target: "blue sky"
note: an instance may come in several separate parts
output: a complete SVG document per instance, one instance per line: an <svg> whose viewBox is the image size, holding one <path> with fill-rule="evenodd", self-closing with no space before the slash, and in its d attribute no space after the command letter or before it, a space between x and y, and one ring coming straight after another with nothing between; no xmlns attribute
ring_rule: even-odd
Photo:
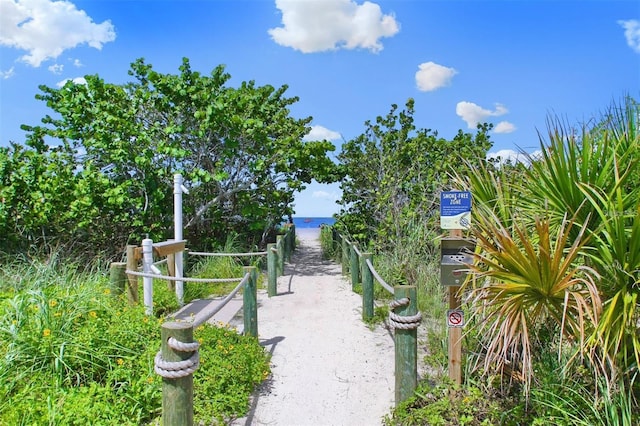
<svg viewBox="0 0 640 426"><path fill-rule="evenodd" d="M288 95L301 98L291 109L295 117L313 116L311 138L330 139L338 146L364 132L364 122L386 114L394 103L402 106L409 97L416 99L416 126L435 130L448 139L459 130L474 131L477 121L494 123L492 152L508 156L521 150L532 152L539 147L538 131L544 132L546 119L553 113L570 123L584 122L627 94L640 98L640 1L542 1L316 0L69 0L0 0L0 146L25 140L20 124L36 125L49 110L34 98L41 83L52 87L94 73L111 83L127 83L129 64L141 56L159 72L177 73L182 57L189 57L193 69L207 73L221 63L232 76L231 86L250 79L262 85L289 85ZM312 185L296 198L297 216L328 216L338 211L339 185Z"/></svg>

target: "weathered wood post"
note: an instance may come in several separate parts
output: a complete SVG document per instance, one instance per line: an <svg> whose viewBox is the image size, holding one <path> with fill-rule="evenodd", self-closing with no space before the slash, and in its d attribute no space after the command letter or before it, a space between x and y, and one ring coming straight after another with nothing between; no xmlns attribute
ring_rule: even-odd
<svg viewBox="0 0 640 426"><path fill-rule="evenodd" d="M127 296L129 303L133 305L138 303L138 277L133 275L129 275L128 277ZM136 256L136 250L137 246L133 245L127 245L126 250L126 270L136 271L138 266L138 260Z"/></svg>
<svg viewBox="0 0 640 426"><path fill-rule="evenodd" d="M349 253L349 251L348 253L349 247L348 248L349 243L347 239L342 236L341 239L341 257L342 275L346 275L348 271Z"/></svg>
<svg viewBox="0 0 640 426"><path fill-rule="evenodd" d="M193 426L193 374L189 374L184 377L174 378L167 378L163 377L162 392L162 422L164 426ZM161 334L162 341L161 346L161 356L163 361L168 362L177 362L184 361L190 358L193 352L178 351L169 346L169 339L172 338L180 342L189 343L193 342L193 327L191 323L185 322L167 322L162 325Z"/></svg>
<svg viewBox="0 0 640 426"><path fill-rule="evenodd" d="M292 251L295 251L296 245L296 228L295 224L292 223L290 227L291 239L291 247Z"/></svg>
<svg viewBox="0 0 640 426"><path fill-rule="evenodd" d="M168 253L167 256L167 270L169 276L176 277L176 253ZM173 280L167 280L167 287L171 292L175 292L176 288L176 282ZM182 255L182 253L179 254Z"/></svg>
<svg viewBox="0 0 640 426"><path fill-rule="evenodd" d="M352 290L355 290L356 286L360 283L360 278L359 274L360 270L359 265L359 257L356 250L355 243L351 243L349 246L350 254L350 268L351 278Z"/></svg>
<svg viewBox="0 0 640 426"><path fill-rule="evenodd" d="M284 251L284 259L288 262L290 261L291 251L290 229L290 225L286 224L288 225L285 225L285 232L283 238L283 242L282 240Z"/></svg>
<svg viewBox="0 0 640 426"><path fill-rule="evenodd" d="M244 335L250 335L257 338L258 336L257 307L257 268L253 266L249 267L243 267L244 271L249 274L249 280L246 282L243 293L243 307L244 329Z"/></svg>
<svg viewBox="0 0 640 426"><path fill-rule="evenodd" d="M373 318L374 314L374 286L373 275L366 261L371 261L372 257L372 253L363 253L361 259L362 282L363 298L363 320L367 321Z"/></svg>
<svg viewBox="0 0 640 426"><path fill-rule="evenodd" d="M115 297L121 295L124 291L127 283L126 266L126 262L114 262L110 264L110 293Z"/></svg>
<svg viewBox="0 0 640 426"><path fill-rule="evenodd" d="M277 235L276 240L277 255L278 265L278 276L280 276L284 275L284 265L285 261L284 250L284 246L283 235Z"/></svg>
<svg viewBox="0 0 640 426"><path fill-rule="evenodd" d="M462 382L462 328L458 327L448 327L449 336L448 345L449 369L449 376L453 383L460 385ZM449 307L450 311L459 310L461 306L461 301L458 296L459 286L449 286L448 291ZM450 231L450 236L456 238L462 238L462 230L455 229Z"/></svg>
<svg viewBox="0 0 640 426"><path fill-rule="evenodd" d="M269 243L267 246L267 261L268 283L268 297L272 297L277 295L277 252L275 243Z"/></svg>
<svg viewBox="0 0 640 426"><path fill-rule="evenodd" d="M412 396L417 386L417 327L407 329L396 327L395 332L395 399L397 404ZM395 313L400 316L412 316L417 314L417 288L413 285L394 286L394 291L395 301L400 301L406 298L410 300L408 304L401 304L395 309Z"/></svg>

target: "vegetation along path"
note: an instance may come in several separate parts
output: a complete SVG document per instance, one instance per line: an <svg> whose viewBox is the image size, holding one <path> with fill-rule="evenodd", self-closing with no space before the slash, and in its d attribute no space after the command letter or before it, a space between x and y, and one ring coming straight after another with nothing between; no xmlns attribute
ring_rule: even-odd
<svg viewBox="0 0 640 426"><path fill-rule="evenodd" d="M347 279L342 277L340 265L322 258L317 230L300 230L298 234L299 244L283 275L278 280L278 295L270 298L264 292L259 295L258 323L261 344L272 354L272 374L254 395L248 417L235 420L232 425L275 425L279 426L330 425L379 425L394 403L394 350L392 336L381 325L372 330L361 321L361 297L351 291L351 286Z"/></svg>

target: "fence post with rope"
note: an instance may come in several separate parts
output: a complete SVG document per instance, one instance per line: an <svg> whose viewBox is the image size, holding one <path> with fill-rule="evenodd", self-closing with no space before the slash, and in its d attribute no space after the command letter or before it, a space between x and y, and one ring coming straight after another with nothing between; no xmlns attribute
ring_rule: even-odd
<svg viewBox="0 0 640 426"><path fill-rule="evenodd" d="M185 322L167 322L162 325L161 335L162 341L161 351L156 355L154 371L162 377L162 422L164 426L193 426L193 374L199 366L198 343L193 341L193 324Z"/></svg>
<svg viewBox="0 0 640 426"><path fill-rule="evenodd" d="M268 293L268 297L272 297L277 295L277 283L278 271L277 273L278 266L277 251L275 243L269 243L267 246L267 262L268 284L267 289Z"/></svg>
<svg viewBox="0 0 640 426"><path fill-rule="evenodd" d="M348 242L344 236L341 236L341 257L342 275L347 275L348 270L349 252Z"/></svg>
<svg viewBox="0 0 640 426"><path fill-rule="evenodd" d="M372 253L363 253L361 259L362 282L363 302L363 309L362 313L364 322L372 319L374 315L374 286L373 275L367 263L367 261L371 262L372 257Z"/></svg>
<svg viewBox="0 0 640 426"><path fill-rule="evenodd" d="M257 269L254 265L249 267L244 267L244 271L249 274L249 279L244 287L243 298L243 308L244 332L246 335L250 335L257 338L258 336L258 326L257 303Z"/></svg>
<svg viewBox="0 0 640 426"><path fill-rule="evenodd" d="M284 246L283 235L277 235L276 238L277 260L277 268L278 276L282 276L284 273Z"/></svg>
<svg viewBox="0 0 640 426"><path fill-rule="evenodd" d="M360 275L359 258L359 254L357 249L355 243L349 241L350 253L350 268L351 278L352 290L355 290L356 286L360 283Z"/></svg>
<svg viewBox="0 0 640 426"><path fill-rule="evenodd" d="M397 404L412 396L417 386L417 328L421 320L421 315L417 309L417 289L415 285L401 285L394 287L395 300L390 303L389 323L395 330L394 336L395 346L395 399Z"/></svg>

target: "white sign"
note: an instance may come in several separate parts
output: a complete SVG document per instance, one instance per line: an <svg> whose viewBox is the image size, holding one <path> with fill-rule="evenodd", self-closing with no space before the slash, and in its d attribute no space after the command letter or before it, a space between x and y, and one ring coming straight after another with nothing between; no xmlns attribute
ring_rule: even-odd
<svg viewBox="0 0 640 426"><path fill-rule="evenodd" d="M459 328L464 327L465 320L463 311L459 309L449 309L447 312L447 326L450 328Z"/></svg>

